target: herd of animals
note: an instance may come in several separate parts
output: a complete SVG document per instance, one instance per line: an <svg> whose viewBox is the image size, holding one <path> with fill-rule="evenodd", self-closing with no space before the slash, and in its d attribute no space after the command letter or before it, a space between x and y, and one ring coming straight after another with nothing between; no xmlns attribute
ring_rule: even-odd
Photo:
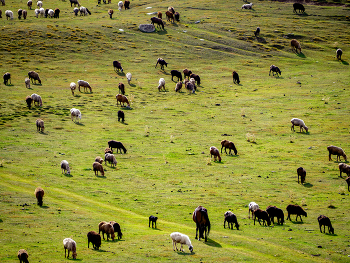
<svg viewBox="0 0 350 263"><path fill-rule="evenodd" d="M252 202L248 206L248 218L250 218L250 212L254 221L254 226L257 219L260 224L269 226L273 223L276 216L277 224L283 225L284 221L284 214L282 209L270 205L264 210L260 209L258 203ZM115 238L115 233L117 233L118 239L122 238L121 226L117 222L111 221L109 222L101 221L98 226L99 232L91 231L87 233L88 245L91 243L94 249L98 250L101 246L101 237L100 232L105 240L104 234L106 234L107 240ZM176 83L175 92L180 91L183 85L190 93L195 93L197 88L196 83L199 87L201 79L198 74L193 74L191 70L185 69L181 72L177 70L171 70L171 81L175 76L178 82ZM104 177L103 160L107 165L107 161L111 166L116 166L117 162L113 152L113 148L125 154L127 150L121 142L110 140L105 151L105 159L97 156L93 164L93 170L96 176L100 172ZM207 241L211 225L206 207L198 206L193 213L193 220L196 224L196 239L204 238ZM173 232L170 236L173 242L173 249L178 251L177 244L181 244L180 251L184 251L182 246L187 245L190 252L194 249L188 236L178 232ZM38 0L37 5L39 9L35 10L36 17L40 16L59 18L60 9L42 9L43 2ZM64 238L63 243L67 259L71 251L73 259L77 258L76 243L72 238ZM301 216L308 216L301 206L289 204L286 209L288 214L287 219L291 220L290 216L295 214L297 222L298 216L302 222ZM224 212L224 229L227 221L229 229L233 229L233 224L238 231L239 229L239 224L237 220L237 216L231 211ZM334 229L328 216L321 215L317 218L321 233L325 231L326 225L328 228L328 232L334 234ZM118 86L120 94L116 95L117 102L130 107L130 103L125 95L125 85L120 82ZM332 146L328 146L329 160L331 160L331 155L336 155L338 160L341 156L347 161L346 153L340 147ZM42 84L38 73L34 71L30 71L25 81L26 88L30 88L30 82ZM229 148L229 155L232 149L235 155L237 155L237 150L233 142L224 139L221 143L221 155L224 148L226 155ZM42 106L42 100L40 95L35 93L25 98L28 107L31 108L33 103ZM340 178L344 172L348 175L346 181L348 185L348 191L350 191L350 166L345 163L339 163ZM86 15L92 13L86 8L81 6L77 0L70 0L71 5L77 5L81 8L74 8L73 12L77 15ZM173 7L169 7L165 14L169 21L179 21L180 15ZM294 126L300 126L300 133L304 130L308 133L308 129L303 120L297 118L293 118L291 128L294 132ZM44 190L39 186L34 192L39 206L43 205ZM162 13L158 12L156 17L151 17L151 23L160 26L164 29L164 24L162 20ZM211 157L221 162L220 150L213 146L209 149ZM297 169L298 183L300 178L301 185L305 182L306 174L305 168L300 167ZM28 262L28 252L24 249L19 249L18 254L19 262ZM78 89L81 93L80 86L92 93L92 88L88 82L83 80L78 80ZM295 39L291 40L291 48L297 53L301 53L301 44ZM72 121L81 119L81 113L79 109L70 109ZM64 159L61 163L62 173L70 173L69 163ZM269 74L277 75L281 75L281 71L276 65L271 65ZM41 118L36 120L37 131L44 132L44 122ZM158 217L151 215L149 218L149 227L153 227L158 228L156 224ZM304 6L299 3L293 4L294 12L305 12ZM168 64L163 58L158 58L155 68L159 64L162 71ZM123 4L122 0L118 4L119 11L123 8L130 9L130 1L126 0ZM11 84L11 74L8 72L3 75L4 84L7 85ZM18 19L26 19L27 15L27 10L18 9ZM123 72L123 69L119 61L113 61L114 70ZM160 77L158 91L165 90L165 79ZM237 72L233 71L232 76L234 84L239 84L240 80ZM118 110L118 120L124 122L125 115L123 111ZM13 19L13 12L8 9L5 13L7 19ZM342 49L337 49L336 54L338 60L341 60L342 53ZM73 96L77 85L72 81L70 88ZM252 9L253 3L242 5L242 9ZM260 31L259 26L253 34L258 38ZM131 80L131 73L127 73L126 75L129 85ZM32 10L32 0L27 1L28 8ZM112 19L113 10L109 8L108 14ZM3 6L6 0L0 0ZM98 0L98 4L101 4L101 0ZM105 4L107 0L102 0ZM0 19L2 13L0 9ZM107 1L111 4L111 0ZM183 83L182 73L184 77Z"/></svg>

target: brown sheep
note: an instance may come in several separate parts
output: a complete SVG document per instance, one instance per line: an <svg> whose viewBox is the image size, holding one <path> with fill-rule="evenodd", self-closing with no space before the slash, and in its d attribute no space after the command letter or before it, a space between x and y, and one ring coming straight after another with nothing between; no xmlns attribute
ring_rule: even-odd
<svg viewBox="0 0 350 263"><path fill-rule="evenodd" d="M298 53L298 49L300 54L301 52L301 46L299 42L295 39L293 39L292 38L291 43L292 50L296 52L297 53Z"/></svg>
<svg viewBox="0 0 350 263"><path fill-rule="evenodd" d="M268 213L265 211L260 209L256 209L254 212L254 224L255 226L255 222L256 218L257 218L260 225L261 225L260 219L263 220L263 225L268 226L272 225L271 224L271 223Z"/></svg>
<svg viewBox="0 0 350 263"><path fill-rule="evenodd" d="M168 11L172 13L173 15L175 12L175 11L173 7L171 6L169 6L168 9Z"/></svg>
<svg viewBox="0 0 350 263"><path fill-rule="evenodd" d="M101 164L103 163L103 159L99 156L98 155L95 159L95 162L97 162Z"/></svg>
<svg viewBox="0 0 350 263"><path fill-rule="evenodd" d="M158 11L157 16L158 18L162 19L162 12Z"/></svg>
<svg viewBox="0 0 350 263"><path fill-rule="evenodd" d="M233 229L233 224L235 224L236 229L239 230L239 226L236 215L230 211L226 211L228 212L225 212L224 217L225 217L224 222L224 229L225 227L225 223L228 222L228 227L230 230L230 226L231 224L231 229Z"/></svg>
<svg viewBox="0 0 350 263"><path fill-rule="evenodd" d="M221 152L222 154L222 149L225 148L225 153L227 154L226 150L228 147L229 151L229 154L231 154L231 150L233 150L236 156L237 154L237 150L233 142L226 140L222 140L221 142L222 148L221 147Z"/></svg>
<svg viewBox="0 0 350 263"><path fill-rule="evenodd" d="M339 162L340 160L340 156L343 156L345 160L346 161L347 161L347 157L345 153L342 148L336 146L330 145L332 146L328 146L327 149L329 152L329 161L333 160L331 158L332 153L333 155L337 155L337 162L339 158Z"/></svg>
<svg viewBox="0 0 350 263"><path fill-rule="evenodd" d="M91 242L93 246L93 248L99 250L99 248L101 245L101 237L99 233L98 235L98 233L94 231L89 231L87 235L88 239L88 249L89 247L89 243Z"/></svg>
<svg viewBox="0 0 350 263"><path fill-rule="evenodd" d="M266 208L266 212L268 213L269 217L273 224L274 224L274 217L277 217L277 223L283 225L284 221L284 214L282 210L282 209L275 207L277 206L271 206L271 205Z"/></svg>
<svg viewBox="0 0 350 263"><path fill-rule="evenodd" d="M44 130L44 121L41 119L37 119L36 121L37 131L42 132L43 134Z"/></svg>
<svg viewBox="0 0 350 263"><path fill-rule="evenodd" d="M176 85L175 90L177 92L181 90L183 84L180 80Z"/></svg>
<svg viewBox="0 0 350 263"><path fill-rule="evenodd" d="M98 175L99 170L101 174L103 177L104 175L104 170L102 165L98 162L94 162L93 165L93 170L95 173L95 175Z"/></svg>
<svg viewBox="0 0 350 263"><path fill-rule="evenodd" d="M210 147L210 151L211 157L211 159L213 155L214 156L214 160L215 162L218 157L218 161L221 162L221 159L219 151L215 146L211 146L213 147Z"/></svg>
<svg viewBox="0 0 350 263"><path fill-rule="evenodd" d="M174 24L174 14L172 12L168 11L166 11L166 16L168 21L172 21Z"/></svg>
<svg viewBox="0 0 350 263"><path fill-rule="evenodd" d="M123 107L125 102L129 108L130 106L130 104L126 96L121 94L117 94L116 96L117 102L117 106L119 101L121 106L123 102Z"/></svg>
<svg viewBox="0 0 350 263"><path fill-rule="evenodd" d="M299 176L300 178L301 183L302 185L305 181L306 174L306 170L304 168L300 167L298 169L297 167L298 181L299 184Z"/></svg>
<svg viewBox="0 0 350 263"><path fill-rule="evenodd" d="M318 219L320 230L321 234L322 233L322 229L321 228L323 224L324 228L324 234L325 232L325 226L328 226L328 230L330 234L334 234L334 228L333 228L330 220L327 216L321 215L316 219Z"/></svg>
<svg viewBox="0 0 350 263"><path fill-rule="evenodd" d="M339 166L340 176L342 179L342 172L346 173L348 177L349 175L350 177L350 166L344 163L339 163L338 168Z"/></svg>
<svg viewBox="0 0 350 263"><path fill-rule="evenodd" d="M189 80L191 73L192 75L192 71L187 69L186 67L183 71L184 75L184 77L185 79L187 75L188 78Z"/></svg>
<svg viewBox="0 0 350 263"><path fill-rule="evenodd" d="M99 230L102 231L102 235L103 239L105 239L104 236L105 233L107 236L107 242L111 236L111 238L114 241L115 236L114 231L114 229L112 225L106 222L105 223L101 225L101 228L99 224Z"/></svg>
<svg viewBox="0 0 350 263"><path fill-rule="evenodd" d="M109 17L110 15L110 19L112 19L112 16L114 12L113 9L109 9L108 12Z"/></svg>
<svg viewBox="0 0 350 263"><path fill-rule="evenodd" d="M31 96L27 96L25 99L26 102L29 109L30 109L32 104L33 100Z"/></svg>
<svg viewBox="0 0 350 263"><path fill-rule="evenodd" d="M113 151L113 150L109 148L105 148L105 155L107 153L111 153L112 155Z"/></svg>
<svg viewBox="0 0 350 263"><path fill-rule="evenodd" d="M119 91L122 95L125 95L125 86L121 81L118 85Z"/></svg>
<svg viewBox="0 0 350 263"><path fill-rule="evenodd" d="M28 258L28 252L24 249L20 249L18 252L18 258L20 261L20 263L29 263Z"/></svg>
<svg viewBox="0 0 350 263"><path fill-rule="evenodd" d="M290 215L292 214L296 214L297 215L296 218L296 222L299 215L300 218L302 222L301 214L302 215L306 217L307 217L307 213L298 205L290 205L292 204L288 205L286 209L288 213L287 220L289 219L291 221Z"/></svg>
<svg viewBox="0 0 350 263"><path fill-rule="evenodd" d="M44 190L40 187L38 187L36 188L34 193L37 199L37 204L40 206L44 205L43 204L43 202Z"/></svg>
<svg viewBox="0 0 350 263"><path fill-rule="evenodd" d="M29 71L28 74L29 79L31 79L32 83L36 83L36 81L38 81L40 85L41 83L41 81L38 73L34 71Z"/></svg>

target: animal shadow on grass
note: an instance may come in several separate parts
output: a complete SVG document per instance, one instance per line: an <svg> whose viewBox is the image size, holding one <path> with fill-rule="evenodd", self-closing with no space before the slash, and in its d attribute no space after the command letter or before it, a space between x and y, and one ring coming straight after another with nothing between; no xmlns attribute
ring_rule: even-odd
<svg viewBox="0 0 350 263"><path fill-rule="evenodd" d="M67 177L73 177L73 175L65 173L64 175Z"/></svg>
<svg viewBox="0 0 350 263"><path fill-rule="evenodd" d="M310 16L305 12L301 13L297 13L298 16Z"/></svg>
<svg viewBox="0 0 350 263"><path fill-rule="evenodd" d="M76 125L85 126L84 124L79 122L75 122Z"/></svg>
<svg viewBox="0 0 350 263"><path fill-rule="evenodd" d="M341 63L345 65L349 65L349 63L347 61L341 60Z"/></svg>
<svg viewBox="0 0 350 263"><path fill-rule="evenodd" d="M304 183L303 186L307 188L309 188L313 187L313 184L309 183Z"/></svg>
<svg viewBox="0 0 350 263"><path fill-rule="evenodd" d="M193 255L196 253L194 252L183 252L179 250L180 251L176 251L178 255L188 256L189 255Z"/></svg>
<svg viewBox="0 0 350 263"><path fill-rule="evenodd" d="M306 58L306 56L301 52L296 54L298 55L297 56L301 58Z"/></svg>
<svg viewBox="0 0 350 263"><path fill-rule="evenodd" d="M166 35L167 33L168 32L164 29L165 30L158 29L160 30L156 30L155 33L157 33L159 35Z"/></svg>
<svg viewBox="0 0 350 263"><path fill-rule="evenodd" d="M128 84L132 87L136 87L136 85L134 84Z"/></svg>
<svg viewBox="0 0 350 263"><path fill-rule="evenodd" d="M304 224L304 222L302 221L291 221L292 224ZM300 219L299 218L299 220L300 220Z"/></svg>
<svg viewBox="0 0 350 263"><path fill-rule="evenodd" d="M46 132L39 132L39 134L44 135L48 135L48 133Z"/></svg>
<svg viewBox="0 0 350 263"><path fill-rule="evenodd" d="M120 76L124 76L125 78L126 74L123 72L115 72Z"/></svg>
<svg viewBox="0 0 350 263"><path fill-rule="evenodd" d="M51 208L49 206L45 205L41 206L40 208L46 209Z"/></svg>
<svg viewBox="0 0 350 263"><path fill-rule="evenodd" d="M77 94L73 96L79 98L82 96L78 94Z"/></svg>
<svg viewBox="0 0 350 263"><path fill-rule="evenodd" d="M207 245L209 246L221 248L222 246L220 244L209 238L206 239L209 241L203 243Z"/></svg>
<svg viewBox="0 0 350 263"><path fill-rule="evenodd" d="M260 37L256 37L257 41L260 43L266 43L268 42L264 39L266 38Z"/></svg>

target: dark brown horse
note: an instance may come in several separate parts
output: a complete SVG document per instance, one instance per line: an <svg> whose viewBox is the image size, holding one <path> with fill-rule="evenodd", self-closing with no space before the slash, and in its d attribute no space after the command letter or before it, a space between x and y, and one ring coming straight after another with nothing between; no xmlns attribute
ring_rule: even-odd
<svg viewBox="0 0 350 263"><path fill-rule="evenodd" d="M207 235L209 235L210 229L210 222L208 216L207 209L201 206L198 206L193 213L193 220L196 224L196 235L195 239L197 239L198 235L197 234L199 229L199 240L202 238L204 238L204 232L205 234L205 242L207 242Z"/></svg>

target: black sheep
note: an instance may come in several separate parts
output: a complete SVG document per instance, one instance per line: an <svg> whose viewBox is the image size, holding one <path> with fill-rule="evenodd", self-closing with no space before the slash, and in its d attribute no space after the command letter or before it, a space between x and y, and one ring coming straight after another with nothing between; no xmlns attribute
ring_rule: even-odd
<svg viewBox="0 0 350 263"><path fill-rule="evenodd" d="M236 84L239 84L240 82L238 73L235 71L234 70L232 74L233 78L233 82Z"/></svg>
<svg viewBox="0 0 350 263"><path fill-rule="evenodd" d="M79 2L77 1L79 0L70 0L71 6L71 8L73 3L75 7L77 5L80 6Z"/></svg>
<svg viewBox="0 0 350 263"><path fill-rule="evenodd" d="M117 233L118 237L118 239L121 239L123 234L122 234L120 226L120 224L116 222L112 221L109 223L113 226L114 232L115 233Z"/></svg>
<svg viewBox="0 0 350 263"><path fill-rule="evenodd" d="M194 78L197 83L198 86L200 86L200 80L201 82L199 75L195 74L192 73L190 76L190 78Z"/></svg>
<svg viewBox="0 0 350 263"><path fill-rule="evenodd" d="M54 18L59 18L60 10L61 9L56 8L54 11Z"/></svg>
<svg viewBox="0 0 350 263"><path fill-rule="evenodd" d="M130 1L126 0L125 0L124 5L125 10L128 9L130 9Z"/></svg>
<svg viewBox="0 0 350 263"><path fill-rule="evenodd" d="M258 37L260 33L260 29L261 28L257 27L255 32L254 33L255 37Z"/></svg>
<svg viewBox="0 0 350 263"><path fill-rule="evenodd" d="M334 234L334 228L333 228L330 220L327 216L321 215L316 219L318 219L320 230L321 234L322 233L322 229L321 228L323 224L324 228L324 234L325 232L325 226L328 226L328 229L329 233Z"/></svg>
<svg viewBox="0 0 350 263"><path fill-rule="evenodd" d="M22 13L22 11L24 10L20 9L18 11L18 19L21 19Z"/></svg>
<svg viewBox="0 0 350 263"><path fill-rule="evenodd" d="M113 150L113 148L116 148L117 150L117 154L119 149L121 154L121 150L125 151L124 152L124 155L127 151L125 147L124 147L122 143L114 140L110 140L112 141L108 141L108 145L111 150Z"/></svg>
<svg viewBox="0 0 350 263"><path fill-rule="evenodd" d="M297 11L298 9L300 14L300 12L304 13L305 11L305 7L300 3L294 3L293 6L294 9L293 12L297 13Z"/></svg>
<svg viewBox="0 0 350 263"><path fill-rule="evenodd" d="M161 70L164 70L164 64L167 68L167 64L168 64L164 59L160 58L159 59L158 57L157 62L155 66L155 69L159 63L161 66Z"/></svg>
<svg viewBox="0 0 350 263"><path fill-rule="evenodd" d="M89 231L87 235L88 239L88 249L89 247L89 243L91 242L93 246L93 248L99 250L99 248L101 245L101 238L100 234L94 231Z"/></svg>
<svg viewBox="0 0 350 263"><path fill-rule="evenodd" d="M154 27L154 24L156 24L159 26L157 27L162 27L163 31L164 29L164 24L162 20L162 19L156 17L152 17L151 19L151 23Z"/></svg>
<svg viewBox="0 0 350 263"><path fill-rule="evenodd" d="M279 73L281 76L281 71L280 70L277 66L273 65L271 65L270 68L269 77L271 72L272 72L274 77L275 73L276 73L277 77Z"/></svg>
<svg viewBox="0 0 350 263"><path fill-rule="evenodd" d="M125 95L125 85L124 84L120 82L118 85L119 91L122 95Z"/></svg>
<svg viewBox="0 0 350 263"><path fill-rule="evenodd" d="M283 225L284 221L284 215L283 211L275 206L268 206L266 209L267 214L268 212L269 217L273 224L274 224L274 217L277 217L277 223Z"/></svg>
<svg viewBox="0 0 350 263"><path fill-rule="evenodd" d="M152 223L152 229L154 224L155 224L155 228L158 228L156 226L156 222L158 218L159 217L156 217L152 215L149 217L149 228L150 226L151 221Z"/></svg>
<svg viewBox="0 0 350 263"><path fill-rule="evenodd" d="M175 12L174 17L177 22L179 22L180 14L177 12Z"/></svg>
<svg viewBox="0 0 350 263"><path fill-rule="evenodd" d="M236 229L239 230L239 226L236 215L231 212L232 211L227 211L226 213L225 211L224 217L225 215L224 224L224 229L225 227L226 220L228 223L228 227L230 230L230 226L231 224L231 229L233 229L233 224L235 224Z"/></svg>
<svg viewBox="0 0 350 263"><path fill-rule="evenodd" d="M266 225L266 222L269 227L271 224L271 222L269 216L267 212L260 209L256 209L254 212L254 226L255 224L255 219L258 218L258 221L261 226L260 218L261 219L263 220L263 225L267 226Z"/></svg>
<svg viewBox="0 0 350 263"><path fill-rule="evenodd" d="M173 82L173 78L174 76L178 78L177 82L178 81L180 81L178 80L182 81L182 75L180 71L176 70L171 70L172 80Z"/></svg>
<svg viewBox="0 0 350 263"><path fill-rule="evenodd" d="M11 83L11 74L8 72L3 75L4 83L6 85L8 85L10 81L10 85Z"/></svg>
<svg viewBox="0 0 350 263"><path fill-rule="evenodd" d="M114 69L116 72L120 70L122 73L123 71L123 69L120 62L118 61L113 61L113 65Z"/></svg>
<svg viewBox="0 0 350 263"><path fill-rule="evenodd" d="M124 121L125 115L123 111L119 110L118 113L118 123L120 120L121 119L124 124Z"/></svg>
<svg viewBox="0 0 350 263"><path fill-rule="evenodd" d="M301 183L302 185L305 181L306 175L306 170L304 168L300 167L297 169L298 179L298 184L299 182L299 176L300 178Z"/></svg>
<svg viewBox="0 0 350 263"><path fill-rule="evenodd" d="M291 221L290 215L292 214L296 214L297 215L296 218L296 222L299 215L300 218L302 222L301 214L302 215L306 217L307 217L307 213L298 205L290 205L292 204L288 205L286 209L288 213L287 220L289 219Z"/></svg>

